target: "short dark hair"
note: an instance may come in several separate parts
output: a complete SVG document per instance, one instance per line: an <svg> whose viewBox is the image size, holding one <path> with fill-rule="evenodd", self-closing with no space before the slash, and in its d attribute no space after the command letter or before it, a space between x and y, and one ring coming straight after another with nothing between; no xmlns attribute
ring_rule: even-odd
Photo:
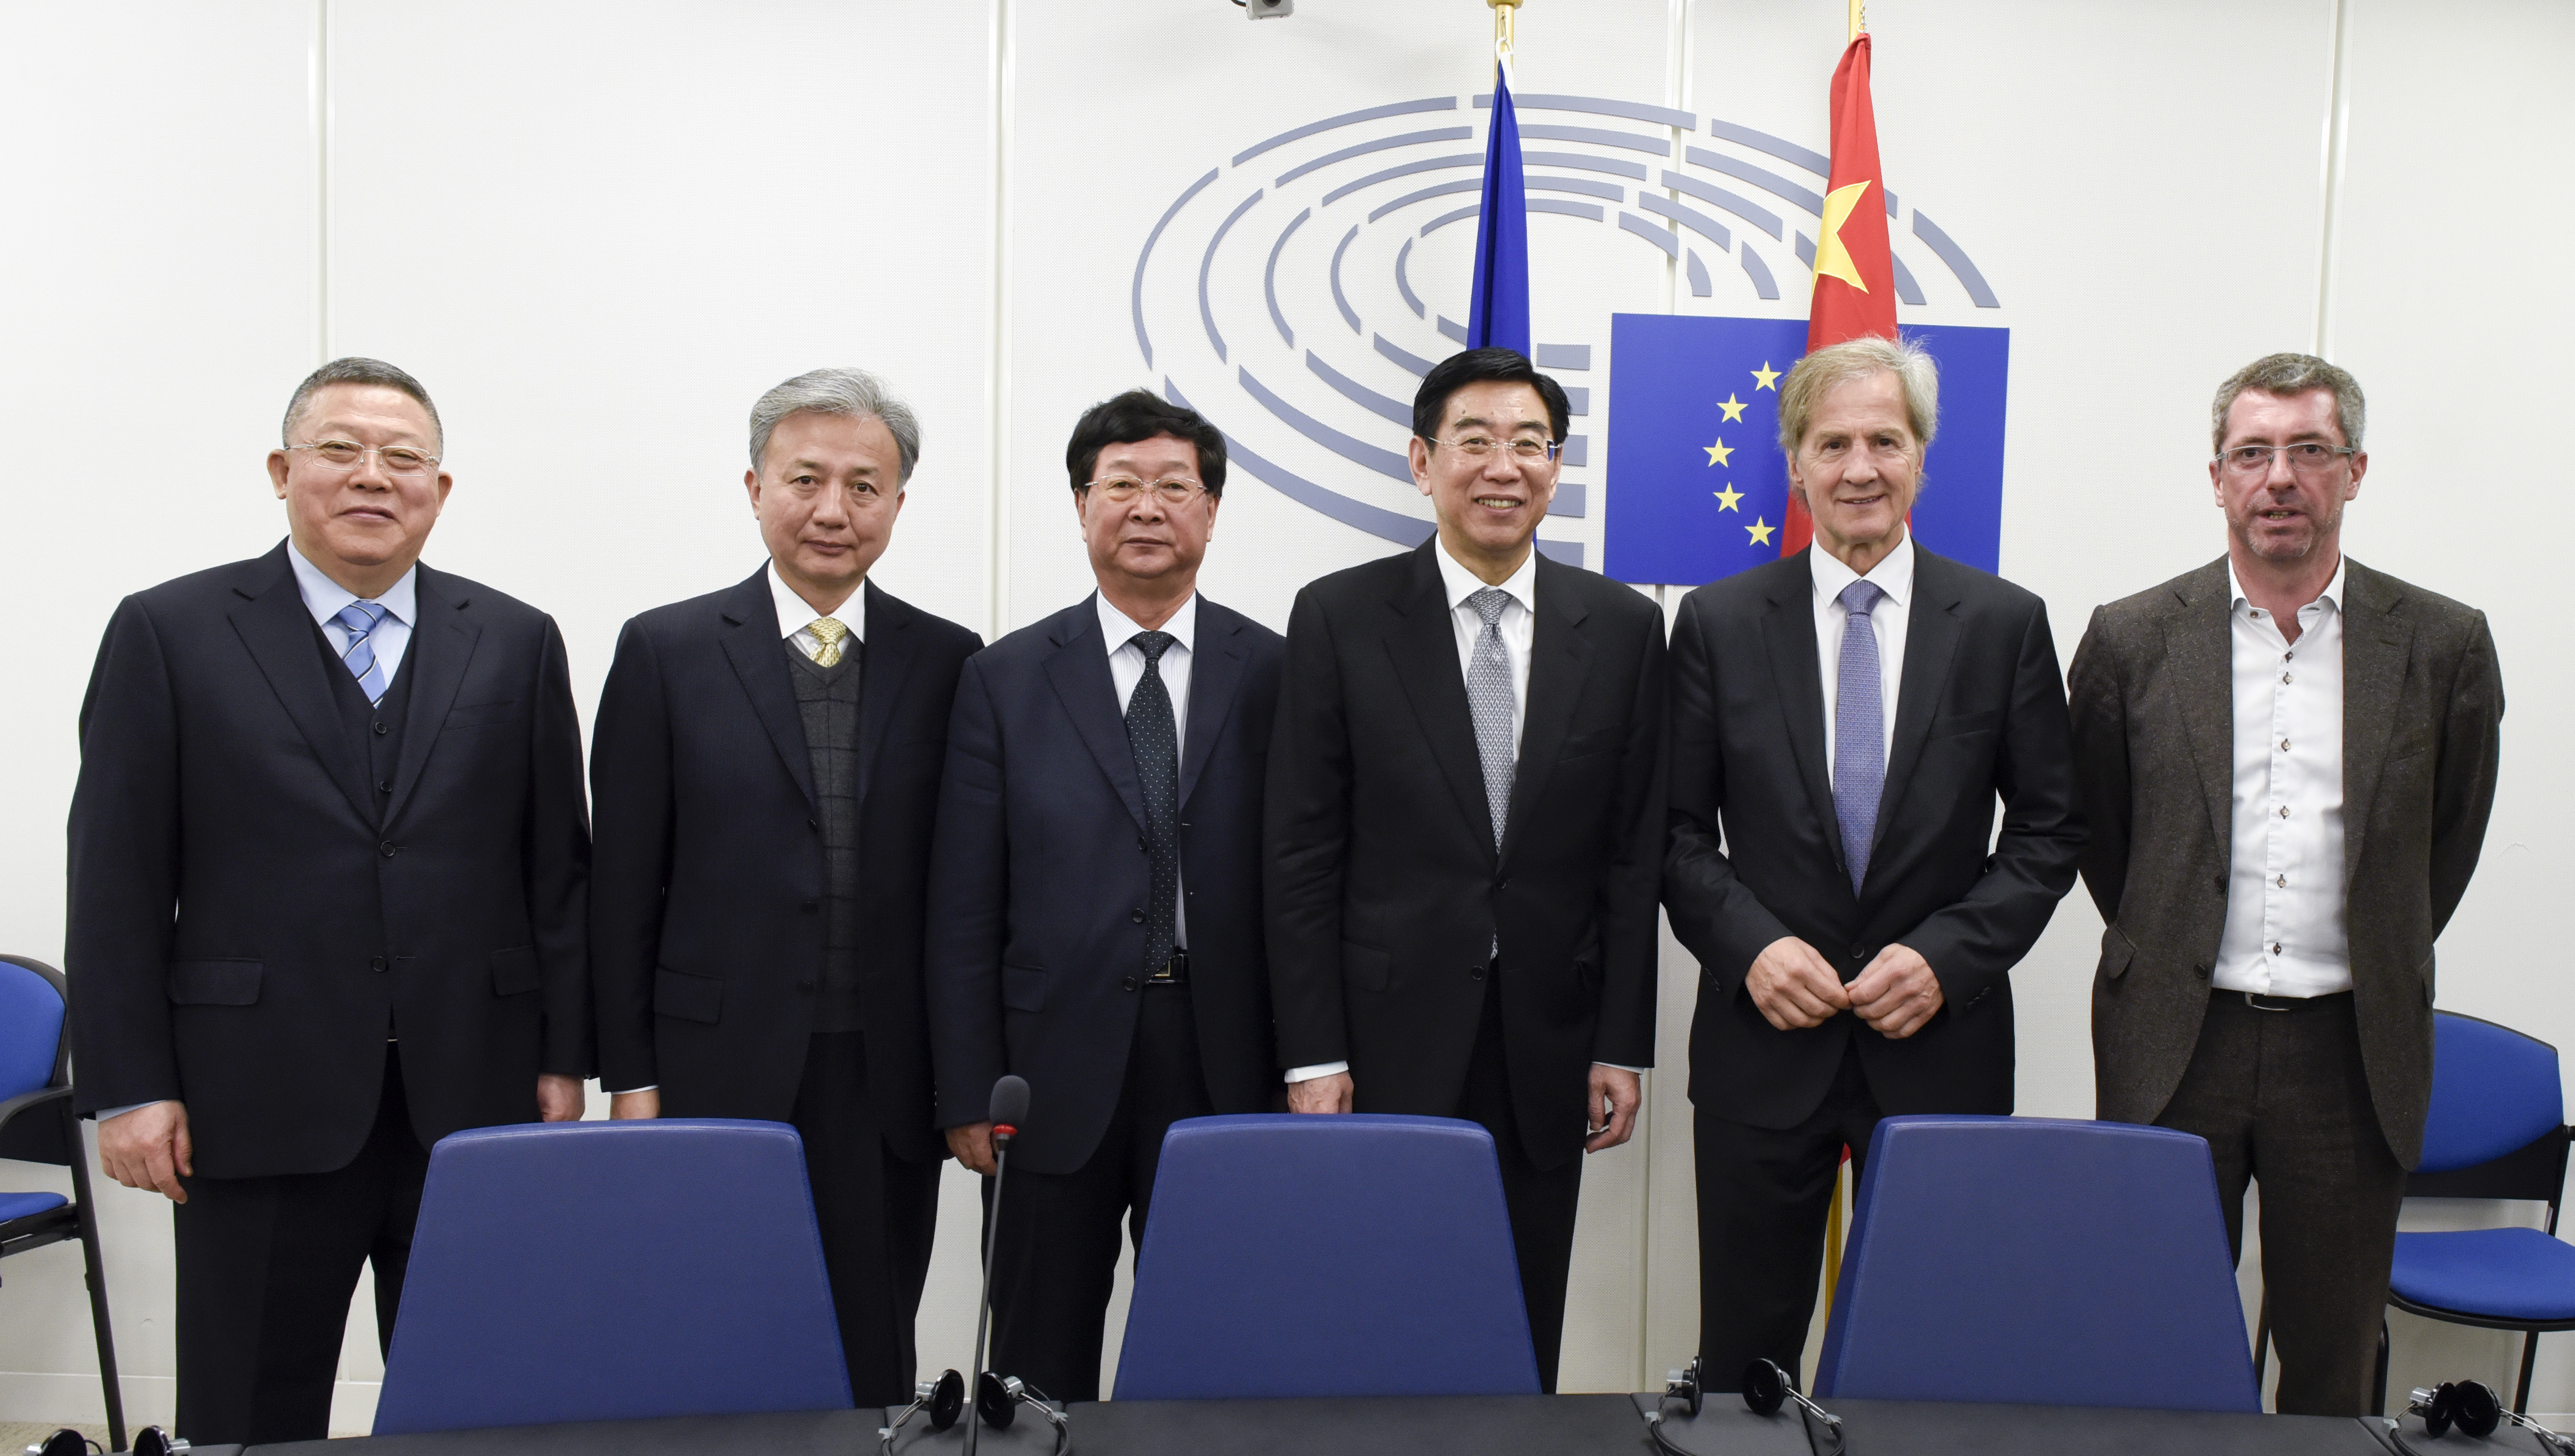
<svg viewBox="0 0 2575 1456"><path fill-rule="evenodd" d="M1200 478L1211 500L1220 498L1228 467L1225 439L1220 431L1200 413L1186 406L1174 404L1147 390L1135 389L1095 405L1082 415L1067 447L1066 460L1072 488L1077 494L1089 486L1101 452L1112 444L1136 443L1167 434L1194 445L1199 459Z"/></svg>
<svg viewBox="0 0 2575 1456"><path fill-rule="evenodd" d="M2293 353L2280 353L2264 357L2238 371L2220 386L2212 405L2213 451L2224 451L2228 415L2235 400L2247 390L2286 398L2314 391L2331 391L2335 401L2336 424L2343 436L2343 444L2355 450L2362 448L2366 409L2364 394L2353 375L2315 356Z"/></svg>
<svg viewBox="0 0 2575 1456"><path fill-rule="evenodd" d="M1413 434L1426 441L1436 440L1446 403L1459 390L1478 383L1491 382L1524 384L1536 389L1547 411L1551 437L1561 443L1569 428L1569 402L1563 389L1550 377L1537 371L1527 358L1514 350L1495 347L1458 352L1437 364L1426 375L1416 393L1413 408Z"/></svg>
<svg viewBox="0 0 2575 1456"><path fill-rule="evenodd" d="M295 427L316 393L327 386L343 384L389 387L410 397L423 407L443 450L443 426L434 403L418 380L401 369L383 361L362 357L343 357L323 366L304 379L291 397L281 427L282 444L293 446Z"/></svg>

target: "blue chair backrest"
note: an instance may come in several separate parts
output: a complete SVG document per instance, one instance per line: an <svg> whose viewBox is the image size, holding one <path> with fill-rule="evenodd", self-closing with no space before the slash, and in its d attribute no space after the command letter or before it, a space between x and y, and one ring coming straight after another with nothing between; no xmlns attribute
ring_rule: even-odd
<svg viewBox="0 0 2575 1456"><path fill-rule="evenodd" d="M1819 1397L2258 1412L2259 1396L2207 1143L2196 1135L2122 1123L1934 1114L1885 1118L1874 1131L1816 1381Z"/></svg>
<svg viewBox="0 0 2575 1456"><path fill-rule="evenodd" d="M1115 1390L1115 1399L1227 1398L1536 1393L1537 1374L1492 1140L1480 1125L1454 1119L1376 1114L1309 1116L1253 1114L1194 1118L1175 1123L1167 1136L1142 1249Z"/></svg>
<svg viewBox="0 0 2575 1456"><path fill-rule="evenodd" d="M50 1085L57 1063L65 1010L63 998L52 983L31 968L0 960L0 1101Z"/></svg>
<svg viewBox="0 0 2575 1456"><path fill-rule="evenodd" d="M374 1428L375 1435L557 1422L851 1407L852 1400L798 1133L781 1122L680 1120L517 1125L457 1132L434 1148Z"/></svg>
<svg viewBox="0 0 2575 1456"><path fill-rule="evenodd" d="M2474 1166L2513 1152L2562 1125L2563 1107L2558 1057L2554 1046L2497 1024L2456 1013L2436 1012L2434 1076L2419 1173L2434 1173Z"/></svg>

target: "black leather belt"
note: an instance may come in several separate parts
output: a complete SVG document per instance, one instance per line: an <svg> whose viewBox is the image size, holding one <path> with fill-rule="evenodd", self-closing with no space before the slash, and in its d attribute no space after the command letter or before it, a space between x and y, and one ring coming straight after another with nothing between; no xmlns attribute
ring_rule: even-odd
<svg viewBox="0 0 2575 1456"><path fill-rule="evenodd" d="M1188 952L1184 949L1177 952L1160 967L1145 979L1148 985L1163 985L1186 984L1190 981Z"/></svg>
<svg viewBox="0 0 2575 1456"><path fill-rule="evenodd" d="M2220 991L2220 995L2241 995L2246 1005L2255 1010L2270 1012L2285 1012L2330 1006L2354 993L2347 991L2312 997L2278 996L2248 991Z"/></svg>

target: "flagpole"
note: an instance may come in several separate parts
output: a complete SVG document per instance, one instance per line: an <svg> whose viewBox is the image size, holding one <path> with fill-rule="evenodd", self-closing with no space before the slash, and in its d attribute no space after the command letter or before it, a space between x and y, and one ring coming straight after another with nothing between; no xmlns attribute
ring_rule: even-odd
<svg viewBox="0 0 2575 1456"><path fill-rule="evenodd" d="M1516 10L1523 0L1486 0L1494 15L1495 51L1497 61L1508 64L1514 48L1514 19Z"/></svg>
<svg viewBox="0 0 2575 1456"><path fill-rule="evenodd" d="M1849 0L1848 9L1848 41L1856 41L1866 30L1864 7L1864 0Z"/></svg>

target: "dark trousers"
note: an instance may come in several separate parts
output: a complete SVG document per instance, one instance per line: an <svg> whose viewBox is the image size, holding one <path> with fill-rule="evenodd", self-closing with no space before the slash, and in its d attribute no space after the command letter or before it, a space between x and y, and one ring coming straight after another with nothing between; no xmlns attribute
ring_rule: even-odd
<svg viewBox="0 0 2575 1456"><path fill-rule="evenodd" d="M1699 1351L1711 1389L1731 1390L1752 1360L1766 1357L1797 1379L1820 1275L1828 1211L1842 1150L1849 1147L1855 1188L1872 1131L1881 1114L1853 1049L1846 1049L1834 1079L1816 1110L1792 1128L1757 1128L1699 1109L1693 1124L1702 1317Z"/></svg>
<svg viewBox="0 0 2575 1456"><path fill-rule="evenodd" d="M1493 1137L1541 1389L1552 1394L1556 1388L1568 1278L1583 1165L1580 1154L1553 1168L1540 1168L1528 1157L1512 1100L1500 1016L1500 965L1487 976L1487 988L1457 1116L1483 1125Z"/></svg>
<svg viewBox="0 0 2575 1456"><path fill-rule="evenodd" d="M1212 1113L1187 985L1147 985L1137 993L1143 998L1121 1095L1097 1149L1080 1169L1063 1175L1008 1169L992 1270L994 1306L989 1368L1016 1376L1056 1401L1098 1400L1105 1320L1121 1250L1121 1222L1141 1249L1165 1134L1174 1121ZM988 1219L992 1211L993 1179L984 1185Z"/></svg>
<svg viewBox="0 0 2575 1456"><path fill-rule="evenodd" d="M2281 1363L2275 1403L2281 1413L2355 1417L2376 1412L2376 1360L2396 1228L2407 1176L2385 1143L2362 1065L2351 993L2301 1001L2265 1001L2290 1009L2258 1010L2236 991L2213 992L2193 1056L2157 1124L2198 1134L2211 1144L2231 1255L2240 1257L2242 1204L2248 1181L2259 1181L2263 1280L2270 1329Z"/></svg>
<svg viewBox="0 0 2575 1456"><path fill-rule="evenodd" d="M911 1400L917 1362L914 1330L935 1237L941 1164L907 1161L886 1144L870 1099L863 1032L814 1034L791 1119L802 1137L831 1289L855 1401L860 1407L904 1405Z"/></svg>
<svg viewBox="0 0 2575 1456"><path fill-rule="evenodd" d="M175 1207L177 1400L176 1433L200 1445L318 1439L327 1436L334 1383L351 1301L361 1267L373 1263L380 1347L389 1352L429 1156L411 1127L396 1047L389 1046L377 1118L368 1140L350 1164L328 1173L248 1178L189 1177L182 1182L188 1201Z"/></svg>

